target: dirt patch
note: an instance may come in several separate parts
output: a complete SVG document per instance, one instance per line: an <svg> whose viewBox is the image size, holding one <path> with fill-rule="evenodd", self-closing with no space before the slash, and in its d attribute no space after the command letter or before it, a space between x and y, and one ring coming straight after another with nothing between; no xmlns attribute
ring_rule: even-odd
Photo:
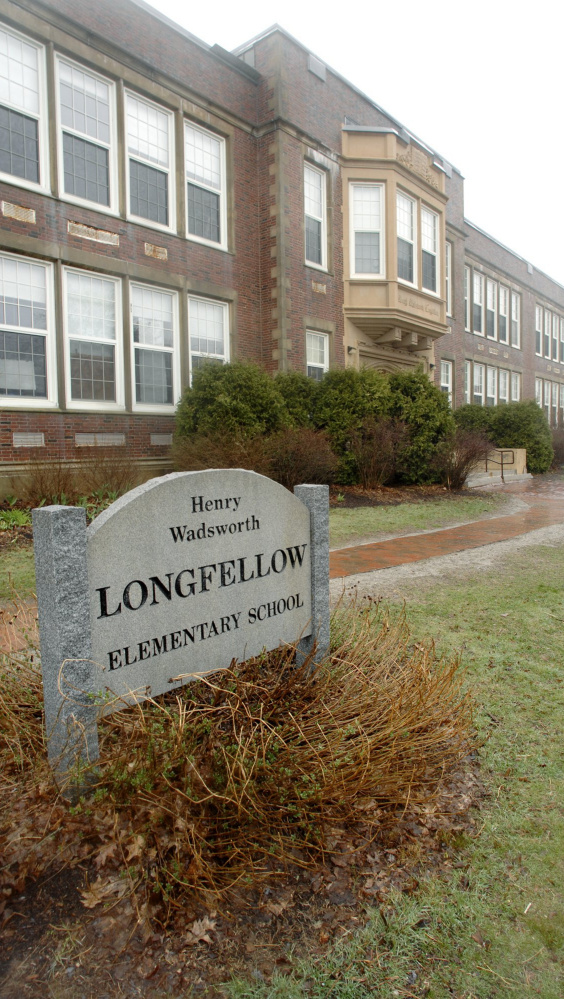
<svg viewBox="0 0 564 999"><path fill-rule="evenodd" d="M405 503L420 503L445 499L452 500L468 498L469 495L481 497L489 494L473 490L448 491L443 485L414 485L393 487L389 486L372 489L365 489L360 486L331 486L330 491L330 507L352 508L382 506L395 506Z"/></svg>
<svg viewBox="0 0 564 999"><path fill-rule="evenodd" d="M334 828L328 841L324 863L303 871L299 859L278 879L240 896L229 908L220 911L199 906L178 913L174 928L162 933L157 925L148 925L126 896L118 905L87 910L81 904L81 893L98 876L86 860L78 867L67 867L38 882L27 882L23 891L4 890L4 945L0 961L0 994L7 999L44 999L47 991L59 999L96 999L180 997L188 994L219 998L226 994L221 985L235 975L269 983L273 974L291 974L301 956L320 960L337 940L357 931L366 921L368 907L378 906L384 913L392 889L411 894L428 871L449 875L457 865L454 843L462 834L475 835L477 822L472 809L485 796L477 772L476 756L470 757L463 770L446 783L433 806L402 810L386 828L378 828L377 814L369 814L352 829Z"/></svg>

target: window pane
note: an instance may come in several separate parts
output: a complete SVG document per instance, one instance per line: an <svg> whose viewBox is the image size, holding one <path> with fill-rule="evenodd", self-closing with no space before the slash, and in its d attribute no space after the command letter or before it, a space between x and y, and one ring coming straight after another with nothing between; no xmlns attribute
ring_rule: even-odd
<svg viewBox="0 0 564 999"><path fill-rule="evenodd" d="M39 114L39 87L38 52L35 47L16 37L4 31L0 31L0 102L8 104L33 114Z"/></svg>
<svg viewBox="0 0 564 999"><path fill-rule="evenodd" d="M381 224L381 216L380 199L381 191L380 187L356 186L353 189L353 228L356 230L380 230Z"/></svg>
<svg viewBox="0 0 564 999"><path fill-rule="evenodd" d="M110 401L115 401L115 374L114 347L110 345L70 340L71 392L73 400Z"/></svg>
<svg viewBox="0 0 564 999"><path fill-rule="evenodd" d="M60 67L60 97L61 119L63 125L99 141L109 144L110 138L110 91L108 85L78 68L61 62Z"/></svg>
<svg viewBox="0 0 564 999"><path fill-rule="evenodd" d="M46 297L46 272L43 266L17 260L0 257L0 325L41 330L47 330Z"/></svg>
<svg viewBox="0 0 564 999"><path fill-rule="evenodd" d="M116 289L115 282L82 274L67 272L67 313L69 334L73 337L82 337L86 339L107 340L115 341L116 335Z"/></svg>
<svg viewBox="0 0 564 999"><path fill-rule="evenodd" d="M312 169L306 166L304 169L304 201L305 213L319 219L323 218L323 178L320 172Z"/></svg>
<svg viewBox="0 0 564 999"><path fill-rule="evenodd" d="M409 243L399 237L397 241L398 265L398 276L399 278L413 283L414 279L413 256L413 244Z"/></svg>
<svg viewBox="0 0 564 999"><path fill-rule="evenodd" d="M424 250L422 253L422 287L428 290L436 291L437 281L437 261L435 256Z"/></svg>
<svg viewBox="0 0 564 999"><path fill-rule="evenodd" d="M173 400L172 385L172 354L163 352L135 348L135 367L136 399L137 403L158 404L172 404Z"/></svg>
<svg viewBox="0 0 564 999"><path fill-rule="evenodd" d="M321 265L322 263L322 222L306 215L305 221L306 241L306 260Z"/></svg>
<svg viewBox="0 0 564 999"><path fill-rule="evenodd" d="M153 346L173 347L173 296L168 294L136 286L132 286L131 292L132 296L133 335L135 343Z"/></svg>
<svg viewBox="0 0 564 999"><path fill-rule="evenodd" d="M70 134L63 133L64 177L64 183L65 193L104 205L109 205L109 155L108 150Z"/></svg>
<svg viewBox="0 0 564 999"><path fill-rule="evenodd" d="M220 242L220 200L219 195L188 183L188 225L189 233L214 242Z"/></svg>
<svg viewBox="0 0 564 999"><path fill-rule="evenodd" d="M221 191L221 141L210 134L186 125L185 130L185 143L186 171L187 177L196 180Z"/></svg>
<svg viewBox="0 0 564 999"><path fill-rule="evenodd" d="M39 160L38 123L36 119L29 118L19 113L0 106L0 171L20 177L33 182L39 183Z"/></svg>
<svg viewBox="0 0 564 999"><path fill-rule="evenodd" d="M355 272L361 274L376 274L380 273L380 237L379 233L362 232L355 232Z"/></svg>
<svg viewBox="0 0 564 999"><path fill-rule="evenodd" d="M400 238L413 243L414 237L414 202L410 199L399 193L397 195L397 233Z"/></svg>
<svg viewBox="0 0 564 999"><path fill-rule="evenodd" d="M152 106L129 95L127 95L127 115L128 151L133 154L148 161L165 167L169 166L169 152L168 115Z"/></svg>
<svg viewBox="0 0 564 999"><path fill-rule="evenodd" d="M130 159L130 210L133 215L164 225L168 225L168 174Z"/></svg>
<svg viewBox="0 0 564 999"><path fill-rule="evenodd" d="M421 231L422 249L427 251L435 255L437 251L437 217L434 213L422 208L421 213Z"/></svg>
<svg viewBox="0 0 564 999"><path fill-rule="evenodd" d="M46 364L46 337L14 332L0 332L0 396L47 398Z"/></svg>
<svg viewBox="0 0 564 999"><path fill-rule="evenodd" d="M189 299L189 317L190 345L193 352L218 355L223 356L225 352L224 341L224 327L225 311L223 306L197 299Z"/></svg>

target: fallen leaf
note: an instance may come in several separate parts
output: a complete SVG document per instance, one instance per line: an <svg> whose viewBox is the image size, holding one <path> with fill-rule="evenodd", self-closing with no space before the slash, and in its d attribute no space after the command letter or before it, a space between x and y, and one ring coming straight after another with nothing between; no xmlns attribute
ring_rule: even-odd
<svg viewBox="0 0 564 999"><path fill-rule="evenodd" d="M187 931L186 942L189 946L201 942L205 942L211 945L212 941L209 935L215 928L216 922L204 917L203 919L194 921Z"/></svg>
<svg viewBox="0 0 564 999"><path fill-rule="evenodd" d="M86 889L82 890L82 904L88 908L94 908L96 905L122 898L126 893L128 889L128 884L126 880L122 878L115 878L105 881L100 877Z"/></svg>

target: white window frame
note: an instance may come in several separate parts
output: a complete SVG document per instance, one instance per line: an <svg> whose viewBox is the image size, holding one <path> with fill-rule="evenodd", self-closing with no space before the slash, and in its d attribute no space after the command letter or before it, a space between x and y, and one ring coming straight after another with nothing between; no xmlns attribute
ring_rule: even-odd
<svg viewBox="0 0 564 999"><path fill-rule="evenodd" d="M510 372L506 369L499 369L498 378L498 403L509 403L510 394Z"/></svg>
<svg viewBox="0 0 564 999"><path fill-rule="evenodd" d="M65 389L67 409L79 411L115 412L123 411L125 407L124 383L123 335L122 280L104 272L88 271L73 267L63 267L63 310ZM116 286L115 305L115 339L113 343L115 350L114 358L116 397L114 401L73 399L71 389L71 373L70 340L82 338L74 336L69 327L68 308L68 274L78 274L88 277L112 282ZM112 341L93 337L93 342L105 344Z"/></svg>
<svg viewBox="0 0 564 999"><path fill-rule="evenodd" d="M413 282L399 276L399 265L397 277L398 282L407 286L417 288L419 277L418 248L418 206L417 201L406 192L401 189L397 189L396 194L396 256L397 254L397 242L400 238L412 246L413 264ZM411 203L412 211L413 233L413 239L409 240L404 237L399 235L398 222L399 213L398 200L401 197Z"/></svg>
<svg viewBox="0 0 564 999"><path fill-rule="evenodd" d="M537 404L542 410L543 404L543 379L536 377L535 380L535 400Z"/></svg>
<svg viewBox="0 0 564 999"><path fill-rule="evenodd" d="M551 313L548 309L544 309L544 316L543 339L543 358L550 360L551 358L551 332L552 324Z"/></svg>
<svg viewBox="0 0 564 999"><path fill-rule="evenodd" d="M421 205L420 229L421 237L421 290L425 293L440 297L441 292L440 249L441 238L440 237L440 230L441 220L439 214L426 205ZM423 286L423 252L435 257L435 290ZM434 250L429 250L424 247L423 213L426 213L434 219Z"/></svg>
<svg viewBox="0 0 564 999"><path fill-rule="evenodd" d="M560 409L563 410L562 416L561 419L564 420L564 384L561 383L559 387L559 391L560 399L559 398Z"/></svg>
<svg viewBox="0 0 564 999"><path fill-rule="evenodd" d="M489 278L486 278L486 295L485 324L486 328L485 332L486 338L493 340L497 340L497 334L498 330L497 321L497 311L498 289L497 282ZM493 334L488 333L488 313L493 314Z"/></svg>
<svg viewBox="0 0 564 999"><path fill-rule="evenodd" d="M308 259L306 253L306 247L307 245L304 230L304 256L305 264L309 267L323 271L327 271L327 176L325 171L313 166L310 162L304 162L304 218L309 217L321 223L321 262L319 263ZM307 170L321 178L321 205L322 213L320 217L311 214L306 212L305 197L305 182Z"/></svg>
<svg viewBox="0 0 564 999"><path fill-rule="evenodd" d="M198 295L188 294L188 337L190 380L191 385L194 370L192 360L193 356L204 357L209 357L215 360L221 360L224 364L230 362L230 310L227 302ZM206 303L223 308L224 319L223 331L224 343L224 355L212 354L205 354L198 352L192 351L191 341L190 318L190 305L192 301Z"/></svg>
<svg viewBox="0 0 564 999"><path fill-rule="evenodd" d="M474 270L472 284L472 327L474 334L484 337L485 333L484 327L485 323L484 290L484 275ZM474 310L478 305L481 310L481 320L482 330L476 330L474 320ZM480 289L480 299L479 301L476 292L477 287Z"/></svg>
<svg viewBox="0 0 564 999"><path fill-rule="evenodd" d="M509 326L510 321L509 314L509 310L510 292L508 287L500 284L498 290L498 314L497 331L499 343L509 344L510 331ZM505 338L502 339L500 319L505 318Z"/></svg>
<svg viewBox="0 0 564 999"><path fill-rule="evenodd" d="M543 405L543 409L549 425L550 425L551 399L552 393L551 386L551 382L545 378L544 382Z"/></svg>
<svg viewBox="0 0 564 999"><path fill-rule="evenodd" d="M365 280L384 280L386 275L385 234L386 229L385 214L386 201L385 196L385 183L357 182L350 182L349 187L349 234L350 256L350 278ZM373 188L379 190L380 206L380 229L355 230L354 225L354 188ZM378 232L380 237L380 272L365 273L356 271L355 235L356 231Z"/></svg>
<svg viewBox="0 0 564 999"><path fill-rule="evenodd" d="M552 322L552 361L559 362L559 340L560 318L556 313L553 313Z"/></svg>
<svg viewBox="0 0 564 999"><path fill-rule="evenodd" d="M543 307L537 304L535 307L535 355L542 357L543 355Z"/></svg>
<svg viewBox="0 0 564 999"><path fill-rule="evenodd" d="M38 122L39 162L39 179L38 183L8 173L0 172L0 180L26 189L43 192L50 191L49 150L48 114L46 74L46 58L45 47L29 37L10 28L6 24L0 23L0 30L37 50L39 112L36 114L14 103L3 102L2 106L28 117L32 118Z"/></svg>
<svg viewBox="0 0 564 999"><path fill-rule="evenodd" d="M516 402L520 401L521 397L521 376L520 372L511 372L511 401Z"/></svg>
<svg viewBox="0 0 564 999"><path fill-rule="evenodd" d="M473 388L472 395L472 403L484 406L485 403L485 365L482 363L473 363L473 380L472 384ZM480 402L476 403L475 397L477 394L480 398ZM480 391L476 391L477 385L480 389Z"/></svg>
<svg viewBox="0 0 564 999"><path fill-rule="evenodd" d="M164 107L139 95L133 91L125 90L124 95L124 126L125 130L124 143L126 166L125 170L127 219L147 227L166 232L176 233L176 172L174 115L171 111ZM128 148L128 97L167 116L168 126L169 162L166 168L160 164L156 164L135 153L131 153ZM130 209L130 171L129 164L131 159L167 175L168 181L168 209L169 221L168 226L133 214Z"/></svg>
<svg viewBox="0 0 564 999"><path fill-rule="evenodd" d="M453 362L449 360L445 360L441 359L440 364L440 385L441 391L448 395L449 404L452 406L453 400Z"/></svg>
<svg viewBox="0 0 564 999"><path fill-rule="evenodd" d="M473 386L472 375L472 362L465 359L464 366L464 400L465 404L470 404L472 400L470 390L472 384Z"/></svg>
<svg viewBox="0 0 564 999"><path fill-rule="evenodd" d="M452 316L452 243L448 239L445 243L445 283L446 305L446 315L450 317Z"/></svg>
<svg viewBox="0 0 564 999"><path fill-rule="evenodd" d="M181 395L180 348L179 303L177 292L164 287L150 285L135 281L130 281L130 330L132 405L132 410L137 412L169 414L173 413ZM134 316L133 301L133 288L135 288L172 296L173 338L173 347L155 346L134 342L133 320ZM136 397L135 354L136 349L170 353L172 357L172 384L173 402L169 404L137 402Z"/></svg>
<svg viewBox="0 0 564 999"><path fill-rule="evenodd" d="M560 353L559 362L564 364L564 318L561 318L560 323Z"/></svg>
<svg viewBox="0 0 564 999"><path fill-rule="evenodd" d="M308 370L310 367L318 369L322 371L324 375L329 369L329 349L330 345L329 340L329 334L320 332L313 329L306 329L306 373L308 377L311 377ZM320 364L316 361L310 361L308 354L310 345L308 339L311 335L322 339L324 343L324 363Z"/></svg>
<svg viewBox="0 0 564 999"><path fill-rule="evenodd" d="M493 406L497 405L498 399L498 368L488 365L486 368L485 402L487 406ZM493 385L493 392L489 391ZM488 401L493 398L493 402Z"/></svg>
<svg viewBox="0 0 564 999"><path fill-rule="evenodd" d="M464 327L466 331L471 331L472 309L472 298L471 294L472 284L472 274L470 266L465 265L464 270L464 308L465 312L464 317Z"/></svg>
<svg viewBox="0 0 564 999"><path fill-rule="evenodd" d="M510 345L517 349L521 349L521 295L516 292L511 292L511 313L510 336ZM515 324L516 335L514 335L514 326Z"/></svg>
<svg viewBox="0 0 564 999"><path fill-rule="evenodd" d="M87 65L56 53L55 64L56 95L55 99L56 111L58 174L59 196L64 201L93 209L99 212L115 216L119 215L118 172L117 161L116 87L114 82ZM60 107L60 64L65 64L105 84L109 89L109 124L110 140L108 144L62 125ZM64 192L64 168L63 131L92 144L108 150L109 187L110 205L105 205Z"/></svg>
<svg viewBox="0 0 564 999"><path fill-rule="evenodd" d="M54 274L53 265L47 261L1 252L0 256L5 259L40 266L45 269L46 303L46 317L47 327L45 331L29 327L18 327L4 323L0 328L1 332L11 332L27 334L34 336L44 336L46 341L46 366L47 396L39 398L11 396L0 396L0 409L28 408L36 408L43 409L56 407L58 403L56 329L54 299Z"/></svg>
<svg viewBox="0 0 564 999"><path fill-rule="evenodd" d="M558 390L559 386L555 381L552 384L551 417L552 419L552 425L556 427L558 426Z"/></svg>
<svg viewBox="0 0 564 999"><path fill-rule="evenodd" d="M226 252L228 248L227 215L227 184L226 161L226 141L224 137L215 131L203 127L190 119L185 119L183 132L184 146L184 182L186 209L186 239ZM220 186L219 190L204 182L187 176L186 161L186 135L189 128L208 136L219 143L220 151ZM216 242L189 232L189 202L187 190L188 183L219 195L219 209L220 240Z"/></svg>

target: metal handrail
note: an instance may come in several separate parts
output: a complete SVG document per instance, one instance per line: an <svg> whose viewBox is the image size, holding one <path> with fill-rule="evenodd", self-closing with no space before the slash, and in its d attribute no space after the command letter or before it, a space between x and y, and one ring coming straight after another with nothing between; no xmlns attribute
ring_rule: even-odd
<svg viewBox="0 0 564 999"><path fill-rule="evenodd" d="M511 456L510 460L505 462L507 464L514 464L514 450L498 449L491 449L486 451L485 456L485 471L488 472L488 459L492 464L500 465L501 477L502 482L504 482L504 456L509 455ZM491 454L492 450L500 454L500 461L494 458L488 457Z"/></svg>

